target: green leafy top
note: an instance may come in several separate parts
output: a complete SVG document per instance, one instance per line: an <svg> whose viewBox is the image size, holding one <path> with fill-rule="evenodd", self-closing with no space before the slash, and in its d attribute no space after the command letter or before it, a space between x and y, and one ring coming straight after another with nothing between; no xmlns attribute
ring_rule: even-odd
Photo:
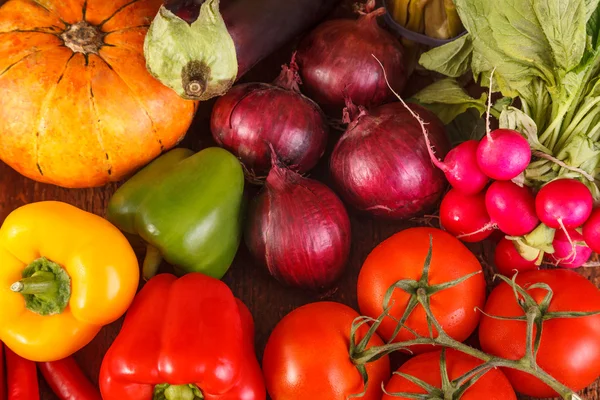
<svg viewBox="0 0 600 400"><path fill-rule="evenodd" d="M475 79L483 86L489 86L490 74L494 71L494 89L507 97L519 99L520 109L506 105L506 113L499 126L518 130L528 137L533 150L539 155L540 163L534 162L526 175L529 179L525 183L535 186L567 174L585 182L594 193L599 193L592 179L597 173L600 162L600 150L597 143L600 138L600 84L597 76L600 69L600 0L506 0L501 2L485 0L455 0L456 8L469 34L460 39L423 54L420 61L423 66L452 78L456 78L470 71ZM445 90L442 97L429 88L414 97L435 112L445 121L469 108L480 110L482 99L466 98L460 85L444 80Z"/></svg>

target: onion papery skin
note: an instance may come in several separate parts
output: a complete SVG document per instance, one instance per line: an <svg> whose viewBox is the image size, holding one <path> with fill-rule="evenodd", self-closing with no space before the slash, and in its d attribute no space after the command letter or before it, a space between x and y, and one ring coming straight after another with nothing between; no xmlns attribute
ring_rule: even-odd
<svg viewBox="0 0 600 400"><path fill-rule="evenodd" d="M378 25L376 17L381 13L378 9L355 20L345 19L332 20L323 23L310 33L299 45L297 54L300 73L304 83L303 91L314 100L328 113L339 113L345 105L345 94L356 104L371 108L396 99L387 86L382 68L374 57L381 61L387 73L390 85L397 93L401 93L407 81L403 47L399 41Z"/></svg>
<svg viewBox="0 0 600 400"><path fill-rule="evenodd" d="M245 241L253 257L267 268L270 274L281 282L290 286L317 291L330 288L342 274L346 266L350 251L351 229L350 221L343 203L331 189L317 181L305 178L291 170L275 165L269 174L262 190L251 204L245 231Z"/></svg>
<svg viewBox="0 0 600 400"><path fill-rule="evenodd" d="M400 102L383 105L369 112L364 111L351 123L333 151L330 163L331 174L337 190L346 203L359 210L377 216L393 219L404 219L414 217L434 207L446 189L447 183L444 173L433 165L430 159L420 124ZM433 113L418 105L410 104L409 107L424 121L437 156L443 158L450 148L443 124Z"/></svg>
<svg viewBox="0 0 600 400"><path fill-rule="evenodd" d="M307 172L315 166L325 151L328 135L328 128L324 114L316 103L293 89L265 83L249 83L235 86L215 103L211 118L211 131L216 142L237 156L242 162L248 172L255 176L266 176L271 167L271 156L270 145L274 148L280 160L288 166L301 173Z"/></svg>

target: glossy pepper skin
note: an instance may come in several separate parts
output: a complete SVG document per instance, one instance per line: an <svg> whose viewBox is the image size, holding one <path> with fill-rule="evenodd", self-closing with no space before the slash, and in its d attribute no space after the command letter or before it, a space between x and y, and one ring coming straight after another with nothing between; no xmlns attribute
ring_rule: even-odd
<svg viewBox="0 0 600 400"><path fill-rule="evenodd" d="M244 174L240 163L237 158L223 148L211 147L196 153L188 149L178 148L168 152L151 163L135 175L115 192L109 203L107 218L118 227L129 234L139 235L148 245L144 267L144 278L148 279L155 275L162 258L174 266L179 275L190 272L200 272L218 279L226 273L234 258L240 243L243 206Z"/></svg>
<svg viewBox="0 0 600 400"><path fill-rule="evenodd" d="M88 344L103 326L116 320L125 312L133 300L139 283L139 266L134 252L124 235L105 219L62 202L38 202L23 206L10 213L0 229L0 339L7 347L25 359L42 362L53 361L67 357Z"/></svg>
<svg viewBox="0 0 600 400"><path fill-rule="evenodd" d="M104 400L200 400L265 400L266 392L261 370L254 352L253 322L251 314L244 304L233 296L230 290L223 282L199 273L190 273L179 279L170 274L160 274L149 280L134 301L126 316L122 329L103 359L99 381L102 396Z"/></svg>

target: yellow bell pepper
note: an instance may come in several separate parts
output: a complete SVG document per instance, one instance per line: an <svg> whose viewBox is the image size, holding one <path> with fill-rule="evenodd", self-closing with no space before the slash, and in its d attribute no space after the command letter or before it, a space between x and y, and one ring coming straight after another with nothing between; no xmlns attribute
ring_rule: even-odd
<svg viewBox="0 0 600 400"><path fill-rule="evenodd" d="M0 229L0 339L14 352L26 359L41 362L58 360L69 356L90 342L104 325L111 323L124 314L134 298L139 283L139 270L137 258L128 241L119 230L103 218L62 202L39 202L26 205L12 212L6 219Z"/></svg>

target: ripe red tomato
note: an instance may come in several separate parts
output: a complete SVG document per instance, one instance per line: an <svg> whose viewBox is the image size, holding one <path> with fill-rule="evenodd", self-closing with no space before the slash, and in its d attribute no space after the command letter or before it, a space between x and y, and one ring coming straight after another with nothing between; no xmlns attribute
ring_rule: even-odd
<svg viewBox="0 0 600 400"><path fill-rule="evenodd" d="M540 346L537 359L539 367L575 391L582 389L591 384L600 374L600 315L579 318L544 320ZM516 282L524 288L537 283L547 283L552 289L554 294L548 310L552 312L581 311L600 311L600 290L585 278L574 271L561 269L526 272L517 276ZM482 349L491 354L514 360L524 356L526 349L526 322L500 320L484 316L479 327L479 336ZM490 295L484 310L486 314L494 316L512 317L526 315L517 302L512 288L503 282L494 289ZM539 380L527 374L515 370L505 369L505 373L515 390L524 394L535 397L556 397L556 392ZM527 291L539 304L548 292L542 289L528 289Z"/></svg>
<svg viewBox="0 0 600 400"><path fill-rule="evenodd" d="M515 392L504 374L499 369L492 369L485 374L463 394L460 400L516 400ZM442 389L442 382L440 366L440 361L442 350L438 350L413 357L401 366L397 371L417 378L437 388ZM482 364L482 361L461 352L451 349L446 349L446 366L450 382ZM386 386L386 392L391 393L400 393L427 394L426 390L411 382L402 376L394 374ZM405 397L396 397L389 395L384 395L382 400L410 400Z"/></svg>
<svg viewBox="0 0 600 400"><path fill-rule="evenodd" d="M496 247L494 255L494 261L496 268L499 273L508 277L512 277L515 273L515 270L522 272L539 269L539 265L536 265L536 260L530 261L525 259L520 255L512 241L504 238L499 241Z"/></svg>
<svg viewBox="0 0 600 400"><path fill-rule="evenodd" d="M273 400L346 400L349 395L362 393L364 386L361 375L349 357L350 331L354 318L360 317L358 313L346 305L332 302L318 302L303 306L291 312L278 323L268 340L263 357L263 368L268 392ZM368 391L361 399L366 400L380 400L382 395L381 384L389 379L390 371L389 358L387 356L366 365L369 378ZM367 348L384 344L376 333L371 339ZM369 328L364 324L357 334L357 342L361 340Z"/></svg>
<svg viewBox="0 0 600 400"><path fill-rule="evenodd" d="M383 242L372 251L364 263L358 278L358 302L362 314L376 319L382 314L384 297L388 288L398 281L406 279L418 280L422 277L424 263L430 246L430 235L432 239L432 256L428 281L431 286L455 280L475 272L479 273L452 287L433 294L430 298L432 312L447 334L458 341L465 341L475 329L480 319L480 313L475 311L476 307L484 307L486 284L480 263L464 244L448 233L438 229L421 227L408 229L394 235ZM426 314L421 305L417 305L406 322L407 326L422 336L429 336ZM402 317L411 295L397 288L392 297L394 304L390 311L390 315L398 319ZM378 331L383 339L388 341L392 336L397 324L392 318L386 317ZM395 338L395 342L413 339L415 335L403 328ZM411 349L414 352L431 351L432 346L421 346Z"/></svg>

